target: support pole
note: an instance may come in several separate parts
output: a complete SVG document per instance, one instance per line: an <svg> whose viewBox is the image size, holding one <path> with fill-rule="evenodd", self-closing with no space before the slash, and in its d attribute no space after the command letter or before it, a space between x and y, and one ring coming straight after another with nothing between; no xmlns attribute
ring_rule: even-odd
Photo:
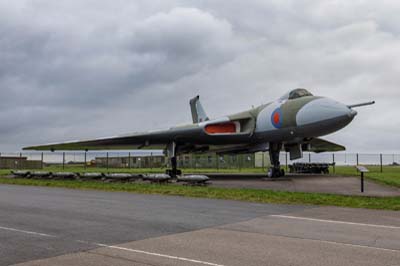
<svg viewBox="0 0 400 266"><path fill-rule="evenodd" d="M384 155L380 154L380 171L382 174L383 170L383 156Z"/></svg>
<svg viewBox="0 0 400 266"><path fill-rule="evenodd" d="M44 167L44 154L42 151L41 156L41 169L45 168Z"/></svg>
<svg viewBox="0 0 400 266"><path fill-rule="evenodd" d="M357 152L356 157L356 164L358 167L359 163L359 155Z"/></svg>
<svg viewBox="0 0 400 266"><path fill-rule="evenodd" d="M311 163L311 153L309 151L309 163Z"/></svg>
<svg viewBox="0 0 400 266"><path fill-rule="evenodd" d="M19 158L19 168L22 169L22 153L20 153Z"/></svg>
<svg viewBox="0 0 400 266"><path fill-rule="evenodd" d="M363 194L364 190L364 172L361 172L361 191Z"/></svg>
<svg viewBox="0 0 400 266"><path fill-rule="evenodd" d="M128 168L131 169L131 160L132 160L131 156L131 152L129 152L128 155Z"/></svg>
<svg viewBox="0 0 400 266"><path fill-rule="evenodd" d="M336 165L335 160L335 155L333 152L332 156L333 166L333 172L335 175L335 163Z"/></svg>

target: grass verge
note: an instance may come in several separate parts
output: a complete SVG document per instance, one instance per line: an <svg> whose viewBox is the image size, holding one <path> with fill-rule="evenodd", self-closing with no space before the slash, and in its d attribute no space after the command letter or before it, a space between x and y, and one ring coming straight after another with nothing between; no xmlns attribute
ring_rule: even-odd
<svg viewBox="0 0 400 266"><path fill-rule="evenodd" d="M400 210L400 197L385 197L347 196L316 193L286 192L255 189L237 189L225 188L203 187L193 187L170 184L166 185L135 183L105 183L93 181L61 180L38 180L17 178L15 179L0 177L0 184L6 184L53 187L67 188L72 189L83 189L109 191L117 191L147 194L154 194L217 199L233 200L263 203L292 204L334 206L358 208L393 210Z"/></svg>
<svg viewBox="0 0 400 266"><path fill-rule="evenodd" d="M383 184L400 188L400 166L383 166L382 173L380 170L380 166L370 165L366 165L370 172L365 174L366 178L377 182ZM345 176L361 176L357 172L355 166L337 166L336 169L335 174ZM332 168L331 171L332 173Z"/></svg>

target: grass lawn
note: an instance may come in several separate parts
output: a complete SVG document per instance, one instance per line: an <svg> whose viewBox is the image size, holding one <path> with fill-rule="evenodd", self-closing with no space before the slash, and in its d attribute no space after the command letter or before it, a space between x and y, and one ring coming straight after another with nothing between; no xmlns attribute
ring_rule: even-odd
<svg viewBox="0 0 400 266"><path fill-rule="evenodd" d="M284 192L254 189L242 189L184 186L171 184L165 185L138 183L106 183L94 181L58 180L9 179L11 178L0 177L0 184L30 185L35 186L61 187L75 189L91 189L109 191L120 191L149 194L156 194L206 198L236 200L263 203L298 204L306 204L347 207L395 210L400 210L400 197L385 197L347 196L316 193ZM382 174L378 166L368 166L371 172L366 174L366 177L375 181L393 186L400 187L400 167L385 166ZM73 166L67 165L64 170L59 166L54 166L46 167L44 171L58 172L58 171L81 172L119 172L142 173L159 173L164 172L164 169L157 168L149 169L119 169L111 168L108 170L104 168L87 168L86 170L81 166ZM218 170L214 169L184 169L184 173L208 173L212 172L231 173L264 173L263 169L260 168L252 169L222 169ZM358 175L354 167L348 166L336 166L336 175L354 176ZM0 176L2 176L10 174L10 170L0 170Z"/></svg>
<svg viewBox="0 0 400 266"><path fill-rule="evenodd" d="M348 196L314 193L286 192L275 191L255 189L240 189L184 186L171 184L166 185L139 183L107 183L92 181L62 180L44 180L22 179L15 179L0 177L0 184L7 184L56 187L75 189L88 189L110 191L120 191L147 194L153 194L208 198L234 200L262 203L297 204L305 204L361 208L395 210L400 210L400 197L388 197L384 198L378 197Z"/></svg>

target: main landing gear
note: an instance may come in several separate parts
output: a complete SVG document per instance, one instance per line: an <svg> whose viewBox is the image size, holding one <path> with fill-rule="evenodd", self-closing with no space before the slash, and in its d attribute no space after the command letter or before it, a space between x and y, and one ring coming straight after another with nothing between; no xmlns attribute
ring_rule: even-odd
<svg viewBox="0 0 400 266"><path fill-rule="evenodd" d="M271 143L269 149L269 151L271 166L268 171L268 177L273 178L283 177L285 174L285 172L282 168L281 170L280 164L279 157L282 146L282 144L275 143Z"/></svg>
<svg viewBox="0 0 400 266"><path fill-rule="evenodd" d="M176 178L177 176L182 174L182 171L178 169L177 168L177 160L176 156L177 146L175 142L171 142L167 147L166 151L169 159L170 159L171 163L171 168L173 169L167 169L165 173L173 178Z"/></svg>
<svg viewBox="0 0 400 266"><path fill-rule="evenodd" d="M173 169L168 169L166 170L166 174L172 177L172 178L176 178L178 176L182 174L182 171L178 169L177 168L177 160L176 156L170 158L171 164L171 168Z"/></svg>

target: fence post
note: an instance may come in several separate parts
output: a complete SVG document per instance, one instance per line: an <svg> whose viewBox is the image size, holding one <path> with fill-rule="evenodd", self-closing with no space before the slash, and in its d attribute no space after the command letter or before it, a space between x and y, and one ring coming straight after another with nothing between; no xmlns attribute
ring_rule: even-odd
<svg viewBox="0 0 400 266"><path fill-rule="evenodd" d="M287 173L288 171L288 154L286 151L285 156L285 169Z"/></svg>
<svg viewBox="0 0 400 266"><path fill-rule="evenodd" d="M153 161L154 163L153 158L153 154L151 151L150 156L150 167L151 171L153 167Z"/></svg>
<svg viewBox="0 0 400 266"><path fill-rule="evenodd" d="M265 152L262 152L262 171L264 171L265 165Z"/></svg>
<svg viewBox="0 0 400 266"><path fill-rule="evenodd" d="M108 171L109 169L109 154L107 151L106 156L106 167Z"/></svg>
<svg viewBox="0 0 400 266"><path fill-rule="evenodd" d="M85 150L84 155L84 168L86 171L87 167L87 150Z"/></svg>
<svg viewBox="0 0 400 266"><path fill-rule="evenodd" d="M380 154L380 171L382 174L383 170L383 156L384 155Z"/></svg>
<svg viewBox="0 0 400 266"><path fill-rule="evenodd" d="M358 167L359 163L359 155L357 152L356 157L356 164Z"/></svg>
<svg viewBox="0 0 400 266"><path fill-rule="evenodd" d="M44 167L44 154L42 151L41 156L41 169L45 168Z"/></svg>
<svg viewBox="0 0 400 266"><path fill-rule="evenodd" d="M336 165L335 160L335 155L333 152L332 156L333 166L333 172L335 175L335 163Z"/></svg>
<svg viewBox="0 0 400 266"><path fill-rule="evenodd" d="M62 166L63 171L65 168L65 152L63 152Z"/></svg>
<svg viewBox="0 0 400 266"><path fill-rule="evenodd" d="M128 155L128 168L131 169L131 159L132 161L131 156L131 152L129 152Z"/></svg>

